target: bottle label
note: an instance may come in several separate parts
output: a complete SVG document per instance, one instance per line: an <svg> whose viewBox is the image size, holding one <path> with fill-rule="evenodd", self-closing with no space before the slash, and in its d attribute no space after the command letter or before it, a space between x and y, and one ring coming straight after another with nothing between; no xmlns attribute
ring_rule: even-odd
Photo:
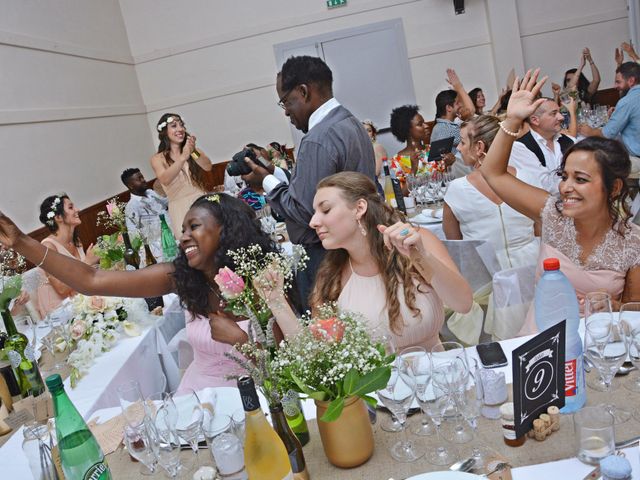
<svg viewBox="0 0 640 480"><path fill-rule="evenodd" d="M565 362L565 397L569 397L577 395L577 359L573 359Z"/></svg>
<svg viewBox="0 0 640 480"><path fill-rule="evenodd" d="M82 480L106 480L110 478L108 467L102 462L98 462L89 468L85 474Z"/></svg>
<svg viewBox="0 0 640 480"><path fill-rule="evenodd" d="M502 427L503 435L505 439L510 440L514 440L516 439L515 426L513 423L504 423L503 421Z"/></svg>

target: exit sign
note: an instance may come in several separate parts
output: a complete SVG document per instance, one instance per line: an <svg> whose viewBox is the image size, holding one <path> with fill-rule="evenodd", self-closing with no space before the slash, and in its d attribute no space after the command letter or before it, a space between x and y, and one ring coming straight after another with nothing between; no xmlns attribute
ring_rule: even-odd
<svg viewBox="0 0 640 480"><path fill-rule="evenodd" d="M326 3L328 8L330 9L338 7L344 6L347 4L347 0L327 0Z"/></svg>

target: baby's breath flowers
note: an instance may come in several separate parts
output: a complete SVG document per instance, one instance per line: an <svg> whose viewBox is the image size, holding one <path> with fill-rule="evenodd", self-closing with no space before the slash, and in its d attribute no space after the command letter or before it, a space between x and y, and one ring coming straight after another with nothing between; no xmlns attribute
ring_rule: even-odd
<svg viewBox="0 0 640 480"><path fill-rule="evenodd" d="M351 396L359 396L374 407L377 401L368 394L385 387L390 375L390 364L393 360L393 356L386 356L383 345L373 342L369 334L364 320L360 314L344 311L338 312L335 305L330 304L321 308L319 316L303 319L306 326L294 337L282 342L275 352L275 357L271 363L271 374L277 378L281 391L293 390L316 400L331 402L321 421L333 421L339 417L344 406L344 399Z"/></svg>

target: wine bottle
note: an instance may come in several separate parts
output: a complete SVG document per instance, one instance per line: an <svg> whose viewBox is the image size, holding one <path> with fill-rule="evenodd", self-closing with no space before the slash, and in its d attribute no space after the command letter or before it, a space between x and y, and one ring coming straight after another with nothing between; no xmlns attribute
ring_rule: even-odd
<svg viewBox="0 0 640 480"><path fill-rule="evenodd" d="M302 408L300 400L298 395L294 393L292 396L284 398L282 402L284 413L289 426L300 442L302 446L306 445L310 439L308 427Z"/></svg>
<svg viewBox="0 0 640 480"><path fill-rule="evenodd" d="M245 465L250 480L293 480L292 470L287 451L283 442L267 421L261 409L253 378L247 376L241 376L237 382L245 414L245 441L244 445Z"/></svg>
<svg viewBox="0 0 640 480"><path fill-rule="evenodd" d="M395 174L395 171L391 170L391 183L394 197L396 201L397 208L406 215L406 208L404 202L404 198L401 185Z"/></svg>
<svg viewBox="0 0 640 480"><path fill-rule="evenodd" d="M4 379L8 387L10 394L12 397L20 395L20 389L17 382L16 377L10 364L7 358L6 360L0 360L0 374ZM6 332L0 330L0 350L4 349L8 336Z"/></svg>
<svg viewBox="0 0 640 480"><path fill-rule="evenodd" d="M273 427L276 432L282 441L287 451L289 458L289 462L291 466L294 480L309 480L309 476L306 465L301 443L290 428L285 415L282 404L279 403L270 407L270 410Z"/></svg>
<svg viewBox="0 0 640 480"><path fill-rule="evenodd" d="M163 299L160 295L160 297L151 297L145 298L149 311L151 311L158 307L163 307L164 303ZM145 266L147 267L158 263L154 256L148 244L146 243L144 244L145 258Z"/></svg>
<svg viewBox="0 0 640 480"><path fill-rule="evenodd" d="M383 163L383 168L385 176L384 185L384 194L386 203L393 207L395 207L394 203L395 199L395 195L391 178L390 169L388 164L385 160Z"/></svg>
<svg viewBox="0 0 640 480"><path fill-rule="evenodd" d="M168 262L172 261L177 255L177 246L175 240L171 231L167 223L163 214L159 215L161 223L161 241L163 256L163 261Z"/></svg>
<svg viewBox="0 0 640 480"><path fill-rule="evenodd" d="M65 392L62 380L59 374L54 374L46 378L47 386L52 396L55 418L55 425L59 452L63 471L66 479L71 480L110 480L112 477L100 446L83 419Z"/></svg>
<svg viewBox="0 0 640 480"><path fill-rule="evenodd" d="M131 266L135 268L135 269L139 269L140 263L140 257L138 252L132 248L132 247L128 232L122 232L123 241L125 245L124 258L126 264Z"/></svg>
<svg viewBox="0 0 640 480"><path fill-rule="evenodd" d="M8 337L5 341L5 349L10 363L12 367L19 389L21 397L25 398L29 396L37 396L44 392L44 385L35 357L35 349L30 345L26 336L18 331L16 327L7 305L1 312L2 317Z"/></svg>

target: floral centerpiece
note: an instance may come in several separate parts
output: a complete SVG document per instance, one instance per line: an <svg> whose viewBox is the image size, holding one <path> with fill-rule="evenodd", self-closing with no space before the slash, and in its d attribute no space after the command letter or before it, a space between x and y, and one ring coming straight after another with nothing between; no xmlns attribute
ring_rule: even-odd
<svg viewBox="0 0 640 480"><path fill-rule="evenodd" d="M330 401L325 414L319 419L325 422L331 422L339 418L345 405L345 399L349 397L360 397L374 408L378 401L369 394L385 387L390 377L393 355L387 356L383 345L372 340L362 317L358 314L346 311L338 312L334 304L328 304L319 309L319 317L304 319L305 327L294 337L281 343L275 354L273 362L273 375L279 379L280 388L286 390L291 389L318 401Z"/></svg>
<svg viewBox="0 0 640 480"><path fill-rule="evenodd" d="M26 262L24 258L15 251L0 246L0 312L7 309L12 299L17 297L21 293L22 283L21 273L26 269Z"/></svg>
<svg viewBox="0 0 640 480"><path fill-rule="evenodd" d="M126 203L118 201L116 197L115 197L107 201L105 210L99 212L97 216L97 225L116 230L119 232L123 232L127 230L126 223L126 215L125 213Z"/></svg>
<svg viewBox="0 0 640 480"><path fill-rule="evenodd" d="M102 353L111 350L122 335L132 337L140 334L140 326L148 321L149 315L146 303L141 299L135 299L111 297L89 296L78 294L72 298L73 319L68 328L68 336L56 338L56 348L60 350L76 348L69 354L68 362L71 367L71 386L75 387L79 379L86 373L96 357Z"/></svg>
<svg viewBox="0 0 640 480"><path fill-rule="evenodd" d="M260 246L254 244L245 248L229 251L229 255L233 260L236 266L235 271L226 266L220 269L214 279L226 303L226 310L238 316L253 317L257 318L262 328L266 327L269 319L273 316L265 300L261 298L254 287L253 280L258 274L268 268L279 272L284 278L284 291L290 289L294 274L297 269L303 269L306 265L308 258L303 248L299 246L294 246L294 251L292 256L281 253L271 252L264 254Z"/></svg>
<svg viewBox="0 0 640 480"><path fill-rule="evenodd" d="M94 252L100 259L100 267L103 269L111 269L123 264L125 257L125 251L129 242L133 251L137 252L142 248L144 240L139 234L129 239L126 222L127 218L125 212L126 203L120 202L114 197L107 202L105 210L98 213L97 218L97 225L110 229L116 229L115 233L104 235L98 238Z"/></svg>

